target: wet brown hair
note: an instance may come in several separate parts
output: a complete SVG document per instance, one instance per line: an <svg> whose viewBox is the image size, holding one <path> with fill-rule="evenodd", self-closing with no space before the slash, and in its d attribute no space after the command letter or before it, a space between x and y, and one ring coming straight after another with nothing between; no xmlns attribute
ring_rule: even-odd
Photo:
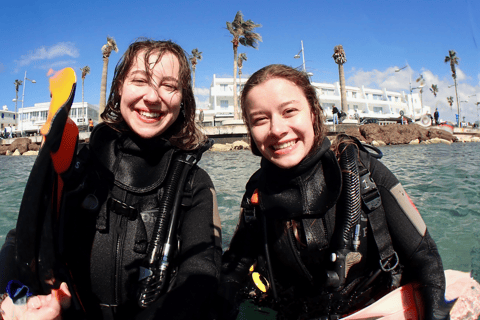
<svg viewBox="0 0 480 320"><path fill-rule="evenodd" d="M313 128L314 130L314 144L310 152L314 151L317 147L321 145L326 134L325 117L316 93L316 89L310 82L306 73L288 66L279 64L272 64L261 69L254 73L247 81L242 91L241 100L242 117L247 127L252 153L256 155L261 155L252 138L249 120L247 113L247 107L246 99L249 92L255 87L270 79L279 78L287 80L298 86L303 92L310 106L310 110L314 116Z"/></svg>
<svg viewBox="0 0 480 320"><path fill-rule="evenodd" d="M159 55L155 63L159 62L164 54L170 53L177 57L179 64L179 79L178 84L182 94L181 111L178 117L175 121L162 135L170 141L175 146L181 149L187 150L192 149L206 140L205 136L198 128L195 123L195 117L196 105L192 88L191 74L189 62L186 52L178 45L171 41L159 41L141 38L131 44L118 62L116 66L109 96L105 109L101 116L105 123L117 131L131 131L122 116L120 110L120 103L121 97L119 93L128 74L139 53L142 52L145 64L145 70L151 70L148 60L151 55ZM147 72L147 75L151 81L151 74Z"/></svg>

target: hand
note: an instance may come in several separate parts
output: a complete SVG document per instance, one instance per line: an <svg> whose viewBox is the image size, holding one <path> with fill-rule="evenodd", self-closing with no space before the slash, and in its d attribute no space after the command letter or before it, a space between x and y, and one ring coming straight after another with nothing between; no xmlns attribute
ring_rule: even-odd
<svg viewBox="0 0 480 320"><path fill-rule="evenodd" d="M29 298L26 305L14 305L10 297L6 298L1 305L1 308L4 312L3 319L23 320L61 320L61 313L62 309L67 309L70 305L71 299L71 295L66 284L67 283L62 283L59 289L53 291L48 295L33 296Z"/></svg>

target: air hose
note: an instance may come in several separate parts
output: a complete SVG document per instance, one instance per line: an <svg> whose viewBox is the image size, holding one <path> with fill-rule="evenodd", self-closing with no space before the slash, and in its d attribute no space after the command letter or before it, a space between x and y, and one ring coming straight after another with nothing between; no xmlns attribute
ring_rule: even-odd
<svg viewBox="0 0 480 320"><path fill-rule="evenodd" d="M337 288L344 285L350 267L357 263L361 260L361 255L358 251L360 243L360 225L361 205L360 182L357 162L358 160L358 149L355 143L342 143L339 149L341 153L340 164L342 171L342 182L343 184L342 191L344 207L342 221L340 228L341 232L339 239L339 243L338 250L331 254L330 258L333 265L333 271L327 271L327 286Z"/></svg>
<svg viewBox="0 0 480 320"><path fill-rule="evenodd" d="M358 150L355 144L347 144L349 145L342 144L339 149L342 150L342 155L340 159L340 165L342 169L342 176L344 201L345 205L344 212L345 216L343 223L342 230L343 230L341 239L343 248L347 248L350 244L350 240L353 240L353 247L358 249L358 245L354 244L356 239L352 239L352 231L358 223L360 218L361 210L360 182L357 162L358 160Z"/></svg>
<svg viewBox="0 0 480 320"><path fill-rule="evenodd" d="M167 178L168 183L165 188L158 211L152 235L143 264L140 268L138 302L139 306L145 308L157 299L160 295L164 293L168 279L168 269L172 254L174 250L176 241L175 233L180 215L180 209L183 192L189 170L199 159L196 155L181 153L172 161L172 167L169 171ZM197 155L201 155L201 151Z"/></svg>

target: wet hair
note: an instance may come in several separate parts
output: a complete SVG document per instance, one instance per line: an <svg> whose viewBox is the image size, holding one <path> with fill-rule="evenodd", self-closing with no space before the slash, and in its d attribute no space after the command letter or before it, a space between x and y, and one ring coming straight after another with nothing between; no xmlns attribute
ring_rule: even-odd
<svg viewBox="0 0 480 320"><path fill-rule="evenodd" d="M182 95L181 110L178 117L175 121L162 135L170 141L175 146L181 149L187 150L192 149L201 144L207 139L195 124L195 117L196 105L192 88L191 72L188 58L186 52L178 45L171 41L159 41L141 38L131 44L118 62L116 66L109 96L105 109L101 116L105 123L117 131L131 131L121 114L120 107L120 103L121 97L119 93L130 70L133 64L136 60L140 52L142 52L145 64L145 70L150 70L153 68L149 64L149 57L152 55L158 55L155 64L159 62L165 53L170 53L177 57L179 64L179 77L178 85ZM147 71L147 77L151 80L152 74Z"/></svg>
<svg viewBox="0 0 480 320"><path fill-rule="evenodd" d="M288 66L279 64L272 64L261 69L254 73L247 81L242 91L241 100L242 117L247 126L248 133L250 140L251 149L253 154L257 155L261 155L253 140L247 111L248 107L246 102L248 93L255 87L263 83L268 80L278 78L287 80L298 86L303 92L308 102L310 109L314 116L313 128L314 130L314 144L310 152L312 152L321 145L326 134L325 117L316 93L316 89L310 82L306 73Z"/></svg>

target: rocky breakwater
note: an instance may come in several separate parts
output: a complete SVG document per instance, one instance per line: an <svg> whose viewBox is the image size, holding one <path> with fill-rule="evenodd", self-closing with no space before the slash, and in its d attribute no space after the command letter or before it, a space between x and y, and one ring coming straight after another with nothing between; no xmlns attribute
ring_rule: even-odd
<svg viewBox="0 0 480 320"><path fill-rule="evenodd" d="M383 126L376 124L367 124L361 126L349 128L345 130L346 134L357 138L361 141L375 146L390 145L413 144L422 144L441 143L450 144L459 140L452 134L436 127L423 127L416 124L403 125L397 124L391 124ZM470 140L473 141L480 141L480 137L475 137Z"/></svg>
<svg viewBox="0 0 480 320"><path fill-rule="evenodd" d="M218 144L216 143L208 150L213 151L223 151L242 150L250 150L250 147L248 143L244 141L236 141L232 143L222 144Z"/></svg>
<svg viewBox="0 0 480 320"><path fill-rule="evenodd" d="M21 155L37 155L40 148L40 144L34 143L28 138L17 138L9 145L0 145L0 155L14 155L12 156Z"/></svg>

